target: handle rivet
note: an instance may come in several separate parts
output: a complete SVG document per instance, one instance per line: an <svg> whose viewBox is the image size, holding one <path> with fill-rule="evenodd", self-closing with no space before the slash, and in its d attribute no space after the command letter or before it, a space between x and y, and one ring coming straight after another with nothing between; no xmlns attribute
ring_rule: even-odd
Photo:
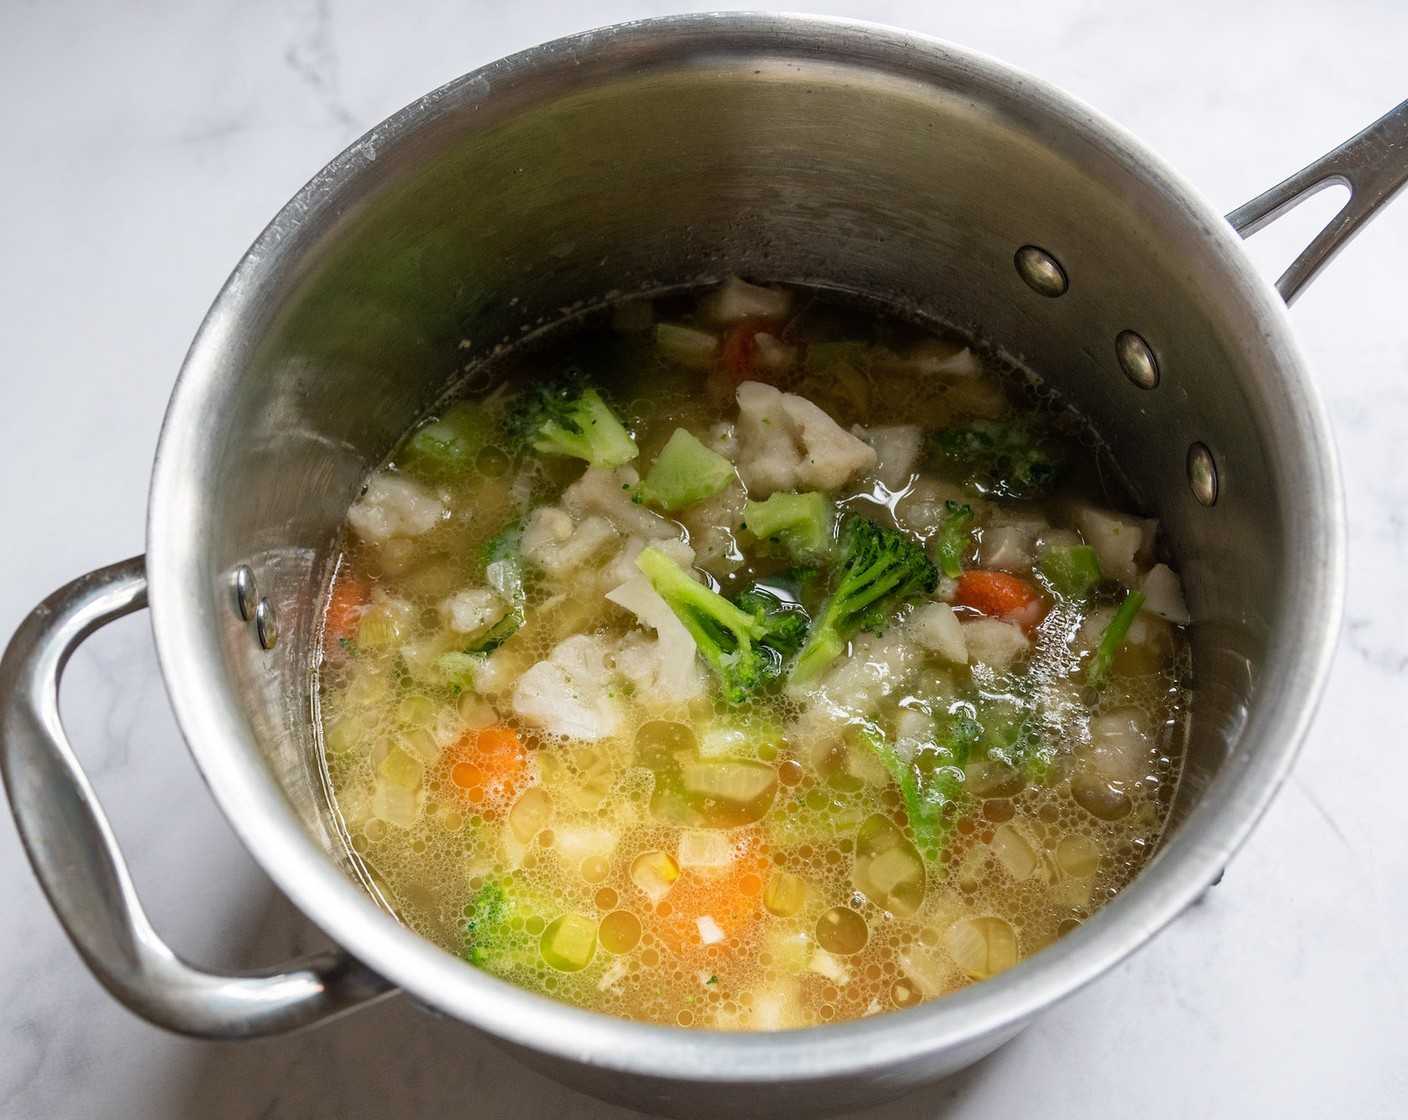
<svg viewBox="0 0 1408 1120"><path fill-rule="evenodd" d="M257 583L252 569L247 565L241 565L235 570L234 583L237 607L243 620L252 621L255 617L258 596Z"/></svg>
<svg viewBox="0 0 1408 1120"><path fill-rule="evenodd" d="M1067 291L1069 284L1066 274L1059 261L1043 249L1032 245L1026 245L1018 249L1014 257L1014 263L1021 278L1037 293L1050 298L1059 297Z"/></svg>
<svg viewBox="0 0 1408 1120"><path fill-rule="evenodd" d="M260 598L256 608L254 620L259 641L262 647L266 650L273 649L278 639L278 626L276 613L274 608L267 598Z"/></svg>
<svg viewBox="0 0 1408 1120"><path fill-rule="evenodd" d="M1115 344L1116 352L1120 365L1131 382L1141 389L1152 390L1159 384L1160 372L1156 357L1144 339L1134 331L1124 330L1117 336Z"/></svg>
<svg viewBox="0 0 1408 1120"><path fill-rule="evenodd" d="M1189 448L1187 456L1187 474L1190 487L1196 499L1205 506L1210 507L1217 502L1219 494L1219 482L1217 468L1211 452L1202 442L1195 442Z"/></svg>

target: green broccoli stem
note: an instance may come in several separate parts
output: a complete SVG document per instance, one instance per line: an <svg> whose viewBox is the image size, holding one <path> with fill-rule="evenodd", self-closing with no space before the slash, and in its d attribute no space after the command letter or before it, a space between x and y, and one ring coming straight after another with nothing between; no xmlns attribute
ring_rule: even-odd
<svg viewBox="0 0 1408 1120"><path fill-rule="evenodd" d="M947 516L940 529L935 546L939 568L947 578L956 579L963 575L962 561L970 546L970 526L975 516L970 505L948 500L945 504Z"/></svg>
<svg viewBox="0 0 1408 1120"><path fill-rule="evenodd" d="M769 632L759 613L750 613L693 579L662 551L653 546L643 550L636 560L636 564L691 635L699 652L723 684L725 698L731 703L742 703L749 691L769 675L771 654L762 652L761 641Z"/></svg>
<svg viewBox="0 0 1408 1120"><path fill-rule="evenodd" d="M852 635L864 626L871 626L905 600L917 594L932 592L938 584L938 572L921 547L897 530L882 527L852 513L843 524L839 546L841 569L835 588L825 604L792 671L792 682L800 684L811 680L843 652Z"/></svg>
<svg viewBox="0 0 1408 1120"><path fill-rule="evenodd" d="M1130 590L1113 617L1103 630L1096 650L1086 674L1087 683L1096 687L1102 686L1120 647L1123 643L1134 620L1143 606L1146 598L1140 591Z"/></svg>

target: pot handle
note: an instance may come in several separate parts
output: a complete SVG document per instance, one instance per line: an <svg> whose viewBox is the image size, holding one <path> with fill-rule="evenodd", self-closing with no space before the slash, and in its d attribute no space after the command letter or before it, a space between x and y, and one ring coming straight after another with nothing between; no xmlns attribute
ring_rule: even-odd
<svg viewBox="0 0 1408 1120"><path fill-rule="evenodd" d="M1245 239L1323 188L1338 184L1349 187L1350 199L1282 274L1275 286L1289 305L1301 291L1390 199L1408 183L1408 100L1404 102L1339 147L1227 215L1228 222Z"/></svg>
<svg viewBox="0 0 1408 1120"><path fill-rule="evenodd" d="M320 1023L394 990L391 984L339 949L322 951L270 969L230 974L207 972L182 961L156 934L143 910L110 827L66 737L59 714L59 685L70 655L86 638L104 625L148 605L144 558L138 557L84 575L48 597L21 624L0 661L0 766L22 843L48 899L72 941L94 975L123 1005L157 1025L182 1034L216 1039L241 1039L287 1032Z"/></svg>

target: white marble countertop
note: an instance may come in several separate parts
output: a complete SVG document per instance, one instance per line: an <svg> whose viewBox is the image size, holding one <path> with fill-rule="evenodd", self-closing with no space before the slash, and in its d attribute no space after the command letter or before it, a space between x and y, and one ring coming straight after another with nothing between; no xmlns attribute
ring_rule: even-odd
<svg viewBox="0 0 1408 1120"><path fill-rule="evenodd" d="M632 0L594 4L343 0L150 0L96 6L9 0L0 16L0 437L4 546L0 637L58 583L142 550L147 478L166 399L188 342L225 275L281 203L349 141L412 98L481 63L558 34L689 6ZM1337 430L1349 497L1350 575L1347 622L1325 699L1292 778L1219 887L1143 950L970 1071L909 1099L863 1114L874 1119L974 1116L1383 1117L1408 1115L1407 827L1408 745L1399 723L1408 660L1408 314L1408 197L1346 251L1293 309ZM605 1120L632 1115L546 1082L479 1039L393 1000L294 1039L226 1046L169 1037L121 1010L86 973L39 893L6 815L0 834L0 1117L45 1118L584 1116ZM1028 0L1000 5L877 0L814 6L937 35L1003 58L1083 97L1161 152L1225 212L1357 131L1407 95L1408 6L1389 1L1134 4L1119 0ZM64 696L70 726L158 926L181 952L206 964L272 963L317 937L240 848L198 779L168 711L144 616L103 631L76 657ZM1259 260L1282 264L1315 226L1308 218L1252 242Z"/></svg>

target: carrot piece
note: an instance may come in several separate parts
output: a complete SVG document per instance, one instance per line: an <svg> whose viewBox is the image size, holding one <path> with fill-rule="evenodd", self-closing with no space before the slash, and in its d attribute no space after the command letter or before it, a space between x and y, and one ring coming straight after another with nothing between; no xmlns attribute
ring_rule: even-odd
<svg viewBox="0 0 1408 1120"><path fill-rule="evenodd" d="M650 921L656 934L664 945L678 955L702 951L700 919L709 919L727 939L744 936L762 916L762 887L771 870L771 860L758 834L750 831L736 843L734 859L727 868L714 871L686 866Z"/></svg>
<svg viewBox="0 0 1408 1120"><path fill-rule="evenodd" d="M441 763L448 781L442 783L448 792L491 816L508 809L521 791L529 777L527 752L517 734L506 725L496 724L482 730L468 732L442 755Z"/></svg>
<svg viewBox="0 0 1408 1120"><path fill-rule="evenodd" d="M1041 620L1045 613L1041 597L1030 584L1018 577L1003 572L980 570L972 570L964 573L958 580L954 605L968 608L986 616L1015 622L1025 627L1031 627Z"/></svg>
<svg viewBox="0 0 1408 1120"><path fill-rule="evenodd" d="M340 573L330 591L325 616L325 644L330 648L336 646L341 639L354 637L359 623L371 604L371 586L368 581L358 576Z"/></svg>
<svg viewBox="0 0 1408 1120"><path fill-rule="evenodd" d="M769 368L760 358L760 349L756 338L760 334L776 335L778 328L776 324L758 320L741 322L731 329L725 338L714 369L709 376L709 387L723 394L732 394L743 381L754 380L774 384L778 379L777 371Z"/></svg>

